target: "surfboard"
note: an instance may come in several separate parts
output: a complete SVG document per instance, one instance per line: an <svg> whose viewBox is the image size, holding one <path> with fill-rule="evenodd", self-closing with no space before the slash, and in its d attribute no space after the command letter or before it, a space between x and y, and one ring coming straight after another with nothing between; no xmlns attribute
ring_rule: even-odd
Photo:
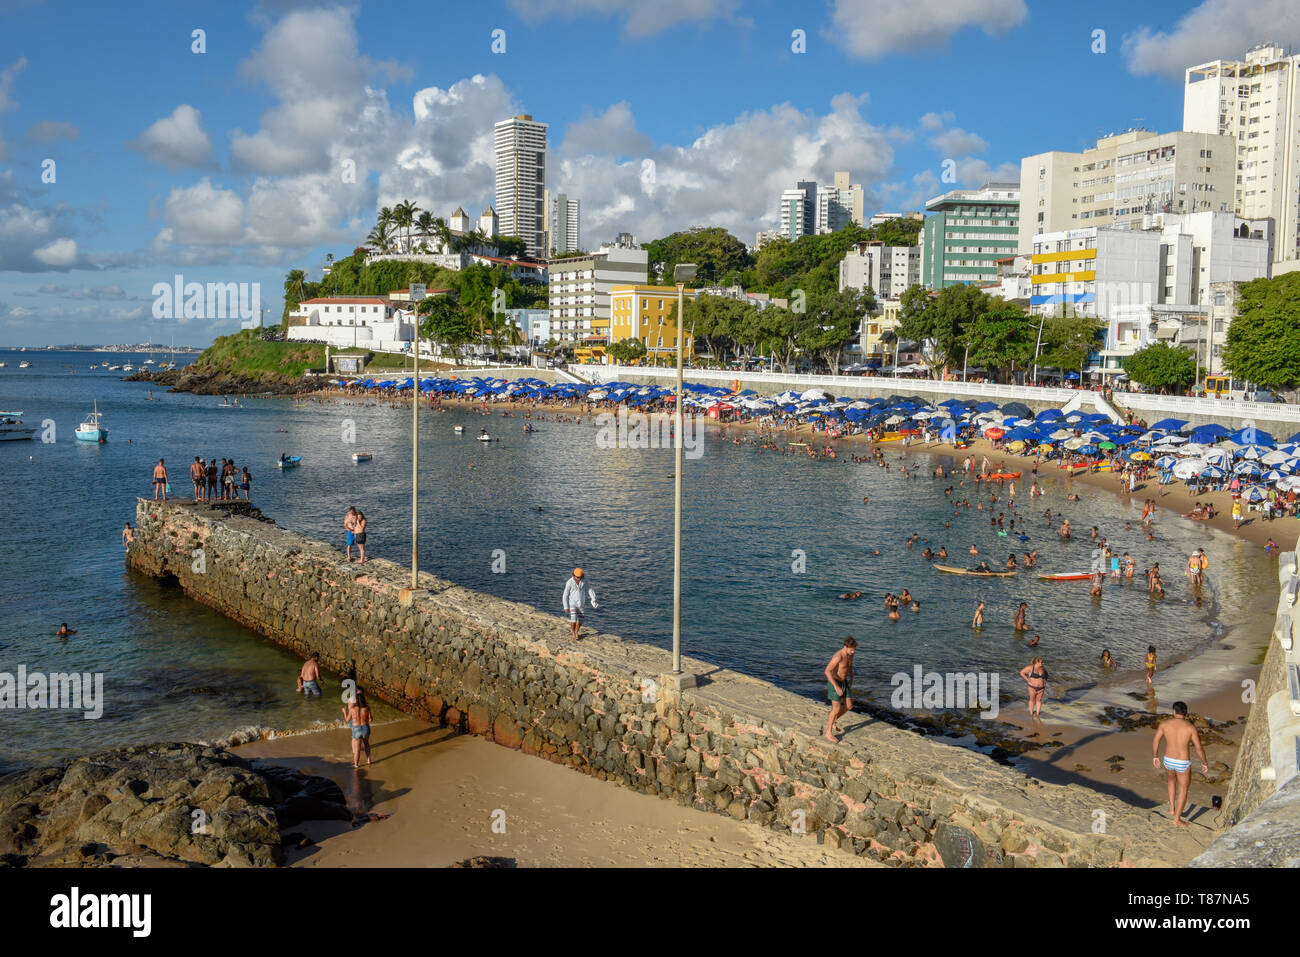
<svg viewBox="0 0 1300 957"><path fill-rule="evenodd" d="M1039 579L1046 581L1067 581L1088 580L1092 577L1090 573L1060 573L1056 574L1038 574Z"/></svg>
<svg viewBox="0 0 1300 957"><path fill-rule="evenodd" d="M1017 574L1015 570L995 571L979 571L943 565L937 563L932 566L939 571L952 574L967 575L983 577L1009 577Z"/></svg>

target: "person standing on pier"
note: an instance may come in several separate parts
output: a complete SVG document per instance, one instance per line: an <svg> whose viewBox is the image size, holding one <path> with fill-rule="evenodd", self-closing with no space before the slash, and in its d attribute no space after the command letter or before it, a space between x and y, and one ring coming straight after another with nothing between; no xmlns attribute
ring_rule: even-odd
<svg viewBox="0 0 1300 957"><path fill-rule="evenodd" d="M844 639L843 647L836 652L825 669L827 680L827 695L830 702L830 711L824 737L831 742L838 742L836 723L841 717L852 709L853 658L857 643L855 637L849 636Z"/></svg>
<svg viewBox="0 0 1300 957"><path fill-rule="evenodd" d="M575 568L572 576L566 583L562 598L563 611L570 617L571 635L575 640L578 636L584 619L583 608L588 601L593 609L599 609L594 591L586 582L582 568Z"/></svg>
<svg viewBox="0 0 1300 957"><path fill-rule="evenodd" d="M168 474L163 460L161 457L153 470L154 500L160 499L165 502L167 498L167 492Z"/></svg>
<svg viewBox="0 0 1300 957"><path fill-rule="evenodd" d="M355 507L350 507L345 516L343 524L346 534L346 543L345 554L348 562L352 562L352 549L355 544L355 534L357 511Z"/></svg>

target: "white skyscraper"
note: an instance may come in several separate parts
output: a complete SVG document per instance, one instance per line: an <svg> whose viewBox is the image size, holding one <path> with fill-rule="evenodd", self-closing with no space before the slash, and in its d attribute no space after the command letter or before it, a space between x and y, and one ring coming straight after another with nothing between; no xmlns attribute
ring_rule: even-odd
<svg viewBox="0 0 1300 957"><path fill-rule="evenodd" d="M550 242L554 253L561 254L581 250L580 239L580 202L576 199L570 199L564 192L551 197L550 222Z"/></svg>
<svg viewBox="0 0 1300 957"><path fill-rule="evenodd" d="M1228 135L1236 140L1235 212L1246 219L1272 218L1274 222L1274 262L1300 259L1300 56L1288 54L1282 47L1272 42L1260 44L1246 53L1245 61L1215 60L1186 70L1183 130Z"/></svg>
<svg viewBox="0 0 1300 957"><path fill-rule="evenodd" d="M783 190L780 202L780 221L779 236L794 241L804 235L832 233L852 223L861 223L863 218L864 193L861 184L850 184L849 172L837 171L834 175L833 185L819 185L813 181L799 181L793 189Z"/></svg>
<svg viewBox="0 0 1300 957"><path fill-rule="evenodd" d="M494 127L494 144L496 164L496 208L501 236L518 236L525 241L529 257L543 258L549 252L543 248L547 213L544 201L546 170L547 124L534 122L531 115L522 114L512 118L497 122Z"/></svg>

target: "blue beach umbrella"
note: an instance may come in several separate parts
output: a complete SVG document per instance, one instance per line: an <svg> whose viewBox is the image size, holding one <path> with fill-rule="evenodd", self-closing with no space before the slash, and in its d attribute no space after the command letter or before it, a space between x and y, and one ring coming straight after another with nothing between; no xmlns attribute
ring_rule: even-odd
<svg viewBox="0 0 1300 957"><path fill-rule="evenodd" d="M1267 490L1263 486L1253 485L1245 488L1241 493L1244 499L1248 502L1256 502L1263 501L1267 496Z"/></svg>
<svg viewBox="0 0 1300 957"><path fill-rule="evenodd" d="M1164 470L1171 469L1179 460L1176 456L1170 455L1165 455L1155 459L1155 465L1160 469Z"/></svg>
<svg viewBox="0 0 1300 957"><path fill-rule="evenodd" d="M1227 473L1223 469L1217 466L1208 466L1200 473L1202 477L1213 479L1219 479L1224 477Z"/></svg>
<svg viewBox="0 0 1300 957"><path fill-rule="evenodd" d="M1189 423L1185 420L1181 420L1173 418L1166 418L1150 426L1150 430L1158 430L1174 432L1182 431Z"/></svg>

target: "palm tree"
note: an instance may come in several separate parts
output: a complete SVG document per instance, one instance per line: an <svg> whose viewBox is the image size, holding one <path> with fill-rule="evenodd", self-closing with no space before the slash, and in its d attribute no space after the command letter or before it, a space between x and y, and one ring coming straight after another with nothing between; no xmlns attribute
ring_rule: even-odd
<svg viewBox="0 0 1300 957"><path fill-rule="evenodd" d="M410 229L415 219L418 208L415 203L409 200L404 200L394 208L394 217L395 225L406 230L406 247L409 252L410 246Z"/></svg>
<svg viewBox="0 0 1300 957"><path fill-rule="evenodd" d="M305 271L298 269L293 269L287 274L284 286L286 301L292 301L295 306L301 301L304 296Z"/></svg>
<svg viewBox="0 0 1300 957"><path fill-rule="evenodd" d="M385 206L378 212L376 227L392 227L394 214L392 208Z"/></svg>
<svg viewBox="0 0 1300 957"><path fill-rule="evenodd" d="M419 229L422 240L428 240L434 228L434 218L430 212L426 210L420 212L415 222L416 227ZM423 245L427 248L427 242Z"/></svg>
<svg viewBox="0 0 1300 957"><path fill-rule="evenodd" d="M449 226L445 219L441 217L435 217L431 228L441 252L450 252L453 237Z"/></svg>
<svg viewBox="0 0 1300 957"><path fill-rule="evenodd" d="M386 222L380 221L367 237L367 242L378 249L382 253L390 253L392 250L392 238L390 226Z"/></svg>

